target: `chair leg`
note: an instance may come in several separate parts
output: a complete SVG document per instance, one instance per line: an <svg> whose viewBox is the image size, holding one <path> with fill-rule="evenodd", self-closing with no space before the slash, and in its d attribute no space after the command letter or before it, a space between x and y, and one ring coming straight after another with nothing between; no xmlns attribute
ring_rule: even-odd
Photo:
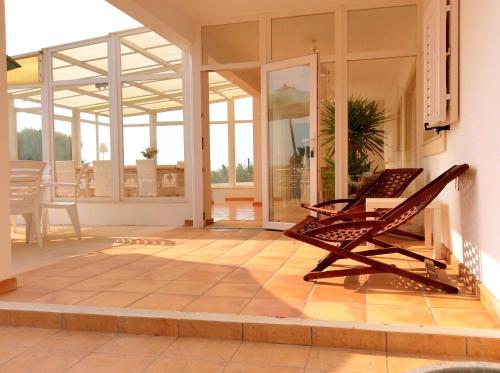
<svg viewBox="0 0 500 373"><path fill-rule="evenodd" d="M310 281L323 278L328 278L349 276L353 276L366 274L370 274L384 272L372 267L366 267L364 268L356 268L340 270L335 270L319 272L310 272L304 276L304 281Z"/></svg>
<svg viewBox="0 0 500 373"><path fill-rule="evenodd" d="M389 249L394 249L394 251L402 255L407 256L420 261L424 262L425 260L429 260L434 263L435 266L442 269L446 269L447 265L444 263L434 259L416 253L409 250L404 249L400 247L392 245L377 239L372 238L368 240L368 241L378 246Z"/></svg>
<svg viewBox="0 0 500 373"><path fill-rule="evenodd" d="M446 263L427 257L405 249L397 247L397 251L399 254L407 256L420 261L423 262L427 260L432 262L435 266L441 269L446 269L447 267Z"/></svg>
<svg viewBox="0 0 500 373"><path fill-rule="evenodd" d="M41 218L42 222L42 230L43 236L47 236L49 229L49 218L48 209L46 208L42 208L42 214Z"/></svg>
<svg viewBox="0 0 500 373"><path fill-rule="evenodd" d="M41 230L41 222L40 217L41 213L39 209L35 209L34 213L33 214L33 225L38 241L38 245L41 249L43 246L43 238Z"/></svg>
<svg viewBox="0 0 500 373"><path fill-rule="evenodd" d="M395 266L384 263L364 255L353 252L340 247L330 246L327 250L331 252L322 262L326 261L332 254L337 256L334 258L342 257L351 259L364 264L370 267L370 271L374 271L390 273L401 276L422 284L442 290L448 293L458 293L458 289L455 287L447 284L443 282L426 277L407 270L402 269ZM304 278L309 278L317 276L315 273L308 273ZM329 275L335 274L335 271L330 271ZM322 245L320 247L327 249L320 240ZM322 272L322 270L316 271L315 268L312 272ZM341 270L341 274L345 272L345 270ZM346 248L351 246L346 246ZM366 271L367 269L362 269Z"/></svg>
<svg viewBox="0 0 500 373"><path fill-rule="evenodd" d="M338 260L343 259L343 258L333 253L330 253L320 260L317 265L311 272L318 272L322 271L327 268Z"/></svg>
<svg viewBox="0 0 500 373"><path fill-rule="evenodd" d="M396 228L388 232L391 234L406 237L417 240L422 241L426 240L425 239L425 237L421 235L406 231L399 229Z"/></svg>
<svg viewBox="0 0 500 373"><path fill-rule="evenodd" d="M32 242L32 223L33 217L32 219L32 214L24 214L22 215L25 222L25 242L29 244L30 243Z"/></svg>
<svg viewBox="0 0 500 373"><path fill-rule="evenodd" d="M68 206L67 211L71 221L74 228L75 233L80 240L81 238L81 232L77 208L76 204L72 206Z"/></svg>

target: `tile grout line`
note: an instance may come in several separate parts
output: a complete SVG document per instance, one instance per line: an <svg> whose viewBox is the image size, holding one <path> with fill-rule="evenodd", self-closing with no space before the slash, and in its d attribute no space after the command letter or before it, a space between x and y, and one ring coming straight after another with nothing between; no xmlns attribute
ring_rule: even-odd
<svg viewBox="0 0 500 373"><path fill-rule="evenodd" d="M244 337L244 329L242 324L242 338L239 342L239 345L231 355L227 361L225 361L225 365L223 371L221 372L225 372L229 365L232 361L235 356L245 342Z"/></svg>

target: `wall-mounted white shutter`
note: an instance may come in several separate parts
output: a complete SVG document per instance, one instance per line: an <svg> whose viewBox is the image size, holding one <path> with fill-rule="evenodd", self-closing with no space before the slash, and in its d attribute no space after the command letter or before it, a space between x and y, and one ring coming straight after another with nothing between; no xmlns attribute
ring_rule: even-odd
<svg viewBox="0 0 500 373"><path fill-rule="evenodd" d="M458 0L432 0L429 4L424 19L424 87L425 121L431 127L449 124L458 120L458 4Z"/></svg>

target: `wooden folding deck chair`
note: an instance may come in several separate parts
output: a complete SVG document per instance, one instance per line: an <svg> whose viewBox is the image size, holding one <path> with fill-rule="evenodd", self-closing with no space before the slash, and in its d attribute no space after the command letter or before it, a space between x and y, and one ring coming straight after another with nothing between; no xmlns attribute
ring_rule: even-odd
<svg viewBox="0 0 500 373"><path fill-rule="evenodd" d="M423 170L422 168L399 168L397 169L386 169L373 181L360 190L354 198L350 199L337 199L325 201L312 206L302 204L302 207L326 216L336 216L342 213L360 211L365 211L366 198L397 198L405 191L408 186ZM424 236L394 228L390 233L407 237L418 240L424 240ZM346 204L343 208L337 210L338 204Z"/></svg>
<svg viewBox="0 0 500 373"><path fill-rule="evenodd" d="M309 216L283 233L288 236L331 252L321 260L313 270L304 276L304 280L309 281L322 278L336 277L377 273L392 273L449 293L459 293L457 288L433 278L428 277L384 263L370 257L376 255L398 253L426 263L430 263L439 268L446 269L446 264L402 248L384 242L377 237L398 227L421 212L446 186L450 182L465 172L469 167L465 164L452 167L400 204L382 215L375 212L350 212L323 219ZM348 258L366 265L366 267L324 271L338 259ZM366 242L372 243L382 248L354 252L353 250L361 244ZM365 220L371 217L375 220Z"/></svg>

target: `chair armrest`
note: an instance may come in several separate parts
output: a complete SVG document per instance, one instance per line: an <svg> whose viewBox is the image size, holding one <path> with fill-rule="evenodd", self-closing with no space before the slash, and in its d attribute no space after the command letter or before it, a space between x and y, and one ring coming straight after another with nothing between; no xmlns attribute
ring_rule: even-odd
<svg viewBox="0 0 500 373"><path fill-rule="evenodd" d="M330 225L336 222L341 221L349 221L358 220L366 221L366 218L371 217L378 218L382 215L377 211L369 212L364 211L362 212L351 212L343 213L324 219L318 220L318 223L322 225ZM378 221L379 219L375 220Z"/></svg>
<svg viewBox="0 0 500 373"><path fill-rule="evenodd" d="M310 207L314 207L318 208L334 204L345 203L351 202L353 200L351 199L348 198L344 199L335 199L322 202L312 206Z"/></svg>
<svg viewBox="0 0 500 373"><path fill-rule="evenodd" d="M337 230L353 229L372 228L381 228L388 223L384 220L372 220L368 221L357 221L336 223L312 229L302 233L307 236L314 236L322 233L333 232Z"/></svg>
<svg viewBox="0 0 500 373"><path fill-rule="evenodd" d="M76 183L66 182L47 182L42 184L45 186L54 187L76 187L77 185Z"/></svg>
<svg viewBox="0 0 500 373"><path fill-rule="evenodd" d="M327 209L319 207L307 205L308 204L301 204L301 207L306 209L317 213L320 214L328 216L335 216L339 214L342 214L343 212L339 210Z"/></svg>

